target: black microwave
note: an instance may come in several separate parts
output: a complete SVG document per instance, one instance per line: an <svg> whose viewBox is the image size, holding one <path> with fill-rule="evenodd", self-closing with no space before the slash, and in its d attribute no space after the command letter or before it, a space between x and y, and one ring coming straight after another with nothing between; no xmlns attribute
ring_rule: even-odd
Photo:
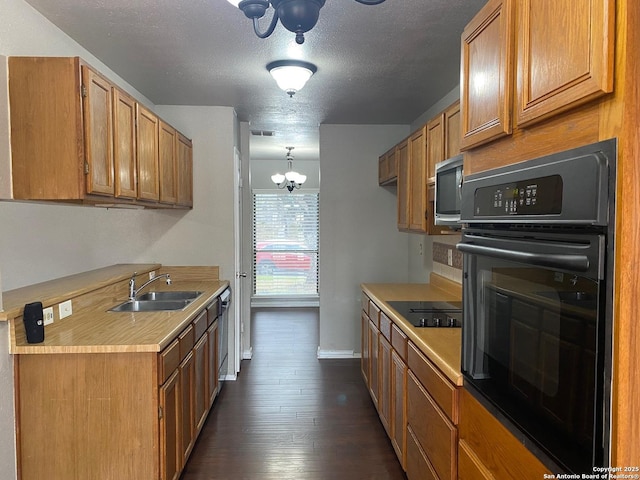
<svg viewBox="0 0 640 480"><path fill-rule="evenodd" d="M451 228L460 228L461 193L463 178L463 155L460 154L442 162L437 163L435 167L435 225L445 225Z"/></svg>

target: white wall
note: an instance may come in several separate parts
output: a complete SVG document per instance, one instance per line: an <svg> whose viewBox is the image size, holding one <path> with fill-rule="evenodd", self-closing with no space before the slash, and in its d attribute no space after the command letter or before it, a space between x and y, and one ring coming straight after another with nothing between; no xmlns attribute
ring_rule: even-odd
<svg viewBox="0 0 640 480"><path fill-rule="evenodd" d="M378 186L378 156L409 134L409 126L320 125L320 168L321 172L320 205L320 355L331 356L360 352L360 283L406 282L408 277L407 234L397 231L397 201L395 191Z"/></svg>
<svg viewBox="0 0 640 480"><path fill-rule="evenodd" d="M149 106L193 140L194 146L194 209L190 211L140 210L121 210L74 206L0 202L0 268L3 289L7 290L116 263L157 261L166 264L199 265L220 265L222 278L233 279L233 144L234 111L228 107L155 107L137 91L83 48L21 0L1 0L0 5L0 55L80 56L124 89ZM7 324L0 321L0 462L3 480L16 478L15 466L12 359L7 350ZM8 162L9 139L0 127L0 162ZM6 115L6 110L0 94L0 114ZM0 88L6 92L6 77L1 77Z"/></svg>

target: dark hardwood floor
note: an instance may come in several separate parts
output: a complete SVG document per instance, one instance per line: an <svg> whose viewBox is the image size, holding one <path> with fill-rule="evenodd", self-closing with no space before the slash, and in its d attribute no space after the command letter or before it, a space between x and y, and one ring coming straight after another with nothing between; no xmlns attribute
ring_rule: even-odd
<svg viewBox="0 0 640 480"><path fill-rule="evenodd" d="M404 480L405 476L371 401L361 376L359 359L317 360L318 330L318 309L266 309L254 312L252 323L253 359L242 362L240 374L236 382L226 382L210 414L182 475L181 480Z"/></svg>

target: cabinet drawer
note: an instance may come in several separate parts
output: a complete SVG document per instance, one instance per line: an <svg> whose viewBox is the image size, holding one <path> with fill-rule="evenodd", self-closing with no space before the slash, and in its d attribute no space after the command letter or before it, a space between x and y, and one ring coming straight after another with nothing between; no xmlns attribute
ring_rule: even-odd
<svg viewBox="0 0 640 480"><path fill-rule="evenodd" d="M407 448L406 471L408 480L439 480L429 463L424 452L418 443L413 431L409 426L407 429Z"/></svg>
<svg viewBox="0 0 640 480"><path fill-rule="evenodd" d="M437 474L440 480L455 479L457 474L457 429L440 409L410 370L408 377L407 387L408 405L408 423L414 433L416 439L426 455Z"/></svg>
<svg viewBox="0 0 640 480"><path fill-rule="evenodd" d="M398 354L404 362L407 362L407 351L408 339L406 334L400 330L398 326L392 323L391 334L391 341L393 348Z"/></svg>
<svg viewBox="0 0 640 480"><path fill-rule="evenodd" d="M180 354L180 359L183 359L193 348L195 344L195 333L193 325L189 325L179 336Z"/></svg>
<svg viewBox="0 0 640 480"><path fill-rule="evenodd" d="M159 376L158 381L160 386L165 383L165 382L177 368L180 362L181 357L180 354L179 341L177 338L159 354Z"/></svg>
<svg viewBox="0 0 640 480"><path fill-rule="evenodd" d="M196 341L205 333L208 326L207 321L207 313L204 309L196 318L193 322L194 332L194 337Z"/></svg>
<svg viewBox="0 0 640 480"><path fill-rule="evenodd" d="M458 455L458 480L496 480L480 461L467 443L461 440L459 444Z"/></svg>
<svg viewBox="0 0 640 480"><path fill-rule="evenodd" d="M362 305L362 309L368 316L369 314L369 306L370 300L368 296L363 292L362 293L361 300Z"/></svg>
<svg viewBox="0 0 640 480"><path fill-rule="evenodd" d="M384 312L380 312L379 321L379 329L381 334L390 342L391 340L391 321Z"/></svg>
<svg viewBox="0 0 640 480"><path fill-rule="evenodd" d="M408 365L427 391L454 424L458 424L458 392L455 386L447 380L444 376L418 349L413 343L409 342L408 347Z"/></svg>
<svg viewBox="0 0 640 480"><path fill-rule="evenodd" d="M381 312L379 307L372 301L370 301L369 306L368 314L371 321L375 324L376 328L378 328L379 330L380 314Z"/></svg>

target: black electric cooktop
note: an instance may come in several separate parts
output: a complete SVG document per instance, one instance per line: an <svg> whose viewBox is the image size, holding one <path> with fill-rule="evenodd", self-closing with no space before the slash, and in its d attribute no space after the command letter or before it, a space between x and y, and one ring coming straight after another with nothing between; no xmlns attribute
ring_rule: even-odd
<svg viewBox="0 0 640 480"><path fill-rule="evenodd" d="M452 328L458 328L462 326L462 302L434 301L389 301L388 304L414 326L419 327Z"/></svg>

